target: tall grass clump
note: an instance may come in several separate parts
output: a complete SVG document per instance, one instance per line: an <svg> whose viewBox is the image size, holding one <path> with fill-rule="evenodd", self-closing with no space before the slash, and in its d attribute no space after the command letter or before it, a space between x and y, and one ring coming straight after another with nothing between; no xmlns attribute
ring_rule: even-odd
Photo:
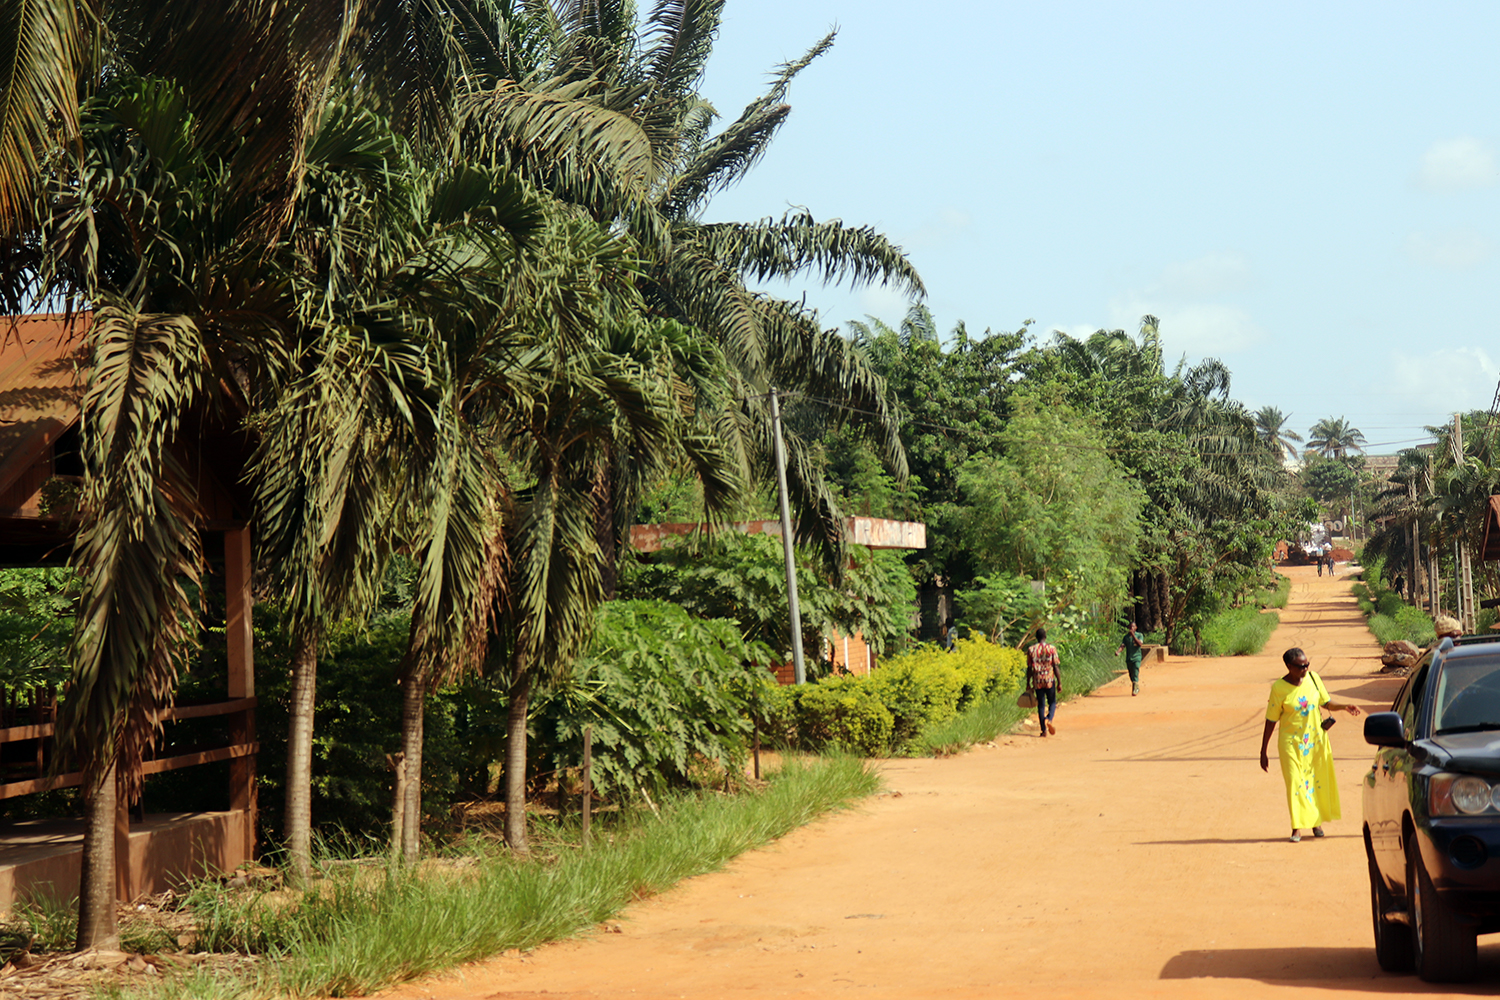
<svg viewBox="0 0 1500 1000"><path fill-rule="evenodd" d="M1221 612L1209 620L1201 631L1201 650L1206 655L1219 657L1258 654L1279 624L1279 616L1275 611L1265 612L1253 604Z"/></svg>
<svg viewBox="0 0 1500 1000"><path fill-rule="evenodd" d="M659 893L683 879L717 869L733 858L876 790L878 778L857 759L834 757L790 764L771 776L765 789L733 796L685 795L664 805L658 814L631 812L611 826L599 826L592 847L579 845L576 831L555 831L546 853L521 859L483 841L458 857L411 868L392 861L337 865L296 903L278 903L274 897L236 895L214 885L202 888L189 904L204 921L200 947L258 954L265 958L257 972L232 981L197 973L159 986L156 997L355 996L514 948L525 949L575 934L617 914L631 901Z"/></svg>
<svg viewBox="0 0 1500 1000"><path fill-rule="evenodd" d="M1257 602L1261 608L1278 609L1283 609L1287 606L1291 585L1291 578L1277 573L1275 585L1262 591Z"/></svg>

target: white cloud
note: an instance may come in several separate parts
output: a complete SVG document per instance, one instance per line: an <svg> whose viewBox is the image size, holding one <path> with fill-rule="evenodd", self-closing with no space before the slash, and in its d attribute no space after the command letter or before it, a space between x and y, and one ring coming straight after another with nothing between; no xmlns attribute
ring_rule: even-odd
<svg viewBox="0 0 1500 1000"><path fill-rule="evenodd" d="M1494 398L1498 366L1482 347L1443 347L1423 354L1392 353L1392 364L1387 374L1386 389L1394 396L1427 394L1445 412L1460 412L1473 409L1488 410Z"/></svg>
<svg viewBox="0 0 1500 1000"><path fill-rule="evenodd" d="M1487 144L1473 137L1461 137L1435 143L1423 154L1417 176L1418 183L1425 188L1438 191L1454 191L1493 186L1500 180L1500 172L1495 153Z"/></svg>
<svg viewBox="0 0 1500 1000"><path fill-rule="evenodd" d="M1435 234L1414 233L1407 237L1405 249L1409 257L1418 263L1446 269L1462 270L1474 267L1493 256L1495 249L1493 242L1484 236L1471 232L1451 232Z"/></svg>
<svg viewBox="0 0 1500 1000"><path fill-rule="evenodd" d="M1226 294L1245 290L1251 283L1253 275L1249 260L1244 254L1234 251L1220 251L1207 254L1193 260L1168 264L1151 290L1166 297L1188 299Z"/></svg>

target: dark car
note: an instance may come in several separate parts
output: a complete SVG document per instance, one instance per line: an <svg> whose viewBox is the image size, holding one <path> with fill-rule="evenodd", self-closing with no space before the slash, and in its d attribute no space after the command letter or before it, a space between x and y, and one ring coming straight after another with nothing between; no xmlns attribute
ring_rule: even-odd
<svg viewBox="0 0 1500 1000"><path fill-rule="evenodd" d="M1476 636L1444 641L1419 659L1389 711L1367 716L1364 739L1379 748L1363 789L1364 836L1369 865L1375 943L1378 962L1386 971L1416 971L1427 981L1466 981L1475 975L1477 934L1500 931L1500 639Z"/></svg>

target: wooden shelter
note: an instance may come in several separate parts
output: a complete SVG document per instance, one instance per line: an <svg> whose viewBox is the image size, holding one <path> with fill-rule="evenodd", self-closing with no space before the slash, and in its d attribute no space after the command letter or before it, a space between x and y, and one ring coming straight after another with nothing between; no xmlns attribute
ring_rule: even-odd
<svg viewBox="0 0 1500 1000"><path fill-rule="evenodd" d="M249 450L242 434L204 415L183 423L194 430L174 445L175 456L194 474L205 518L205 552L212 565L211 580L223 583L228 669L219 701L177 706L161 715L163 725L189 719L214 721L199 724L201 745L144 762L147 776L229 760L226 808L200 812L133 816L122 794L116 824L117 896L123 901L160 891L178 880L211 871L228 871L254 856L256 823L254 681L249 501L239 480ZM80 443L81 400L88 367L83 338L90 317L82 314L69 323L59 316L22 316L0 333L0 568L66 565L77 525L72 508L84 474ZM34 685L8 691L0 686L0 801L81 784L81 773L56 766L53 756L58 691ZM65 897L77 891L82 823L74 818L0 821L0 914L25 892L39 889Z"/></svg>

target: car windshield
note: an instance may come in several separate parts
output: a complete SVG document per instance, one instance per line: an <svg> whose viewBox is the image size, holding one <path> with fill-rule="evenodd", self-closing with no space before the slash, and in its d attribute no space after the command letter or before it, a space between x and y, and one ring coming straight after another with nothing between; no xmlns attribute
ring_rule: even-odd
<svg viewBox="0 0 1500 1000"><path fill-rule="evenodd" d="M1500 656L1454 658L1447 661L1438 677L1435 693L1434 731L1439 734L1493 729L1500 730Z"/></svg>

